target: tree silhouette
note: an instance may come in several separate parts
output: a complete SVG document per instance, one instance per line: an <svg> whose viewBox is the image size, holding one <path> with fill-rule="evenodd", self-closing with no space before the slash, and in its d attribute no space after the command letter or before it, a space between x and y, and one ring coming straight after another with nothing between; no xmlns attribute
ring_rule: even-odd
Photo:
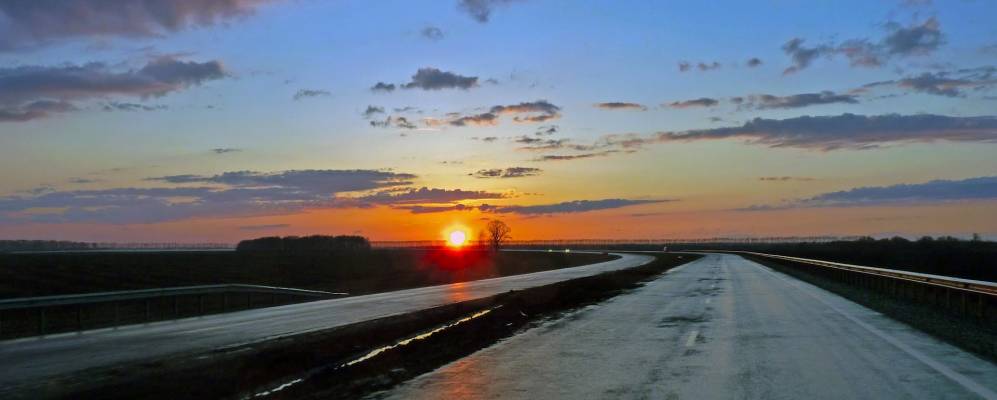
<svg viewBox="0 0 997 400"><path fill-rule="evenodd" d="M486 226L485 232L489 246L494 251L498 251L504 243L511 239L511 228L503 222L499 220L491 220Z"/></svg>

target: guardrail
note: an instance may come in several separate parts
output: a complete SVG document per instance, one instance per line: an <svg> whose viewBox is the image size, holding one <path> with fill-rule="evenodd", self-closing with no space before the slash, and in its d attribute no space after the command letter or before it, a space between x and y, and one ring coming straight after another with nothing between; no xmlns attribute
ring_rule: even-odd
<svg viewBox="0 0 997 400"><path fill-rule="evenodd" d="M820 260L745 251L708 251L715 252L739 254L784 261L799 264L821 267L810 271L841 281L882 291L895 296L907 298L932 305L944 307L950 310L957 310L964 314L984 318L993 315L990 311L997 302L997 282L991 282L872 267Z"/></svg>
<svg viewBox="0 0 997 400"><path fill-rule="evenodd" d="M264 305L295 302L298 298L329 298L348 294L312 290L243 284L221 284L194 286L48 296L0 300L0 337L11 336L15 337L26 336L23 321L30 318L36 329L26 333L44 335L51 332L49 313L58 310L56 319L61 322L55 331L81 331L87 328L107 327L139 322L149 322L154 320L175 319L197 315L204 315L206 311L225 312L230 310L254 308L254 295L256 305L260 305L259 297L264 296ZM100 313L114 316L86 325L84 311L87 307L91 308L91 319ZM20 335L13 335L5 325L16 321L21 323ZM15 312L23 313L25 318L12 321L4 319L4 314L11 314ZM132 318L121 318L124 307L129 310ZM74 324L67 324L67 308L71 309L69 319L75 319ZM153 318L154 304L158 318ZM138 309L139 318L135 318L137 305ZM207 308L209 299L212 304Z"/></svg>

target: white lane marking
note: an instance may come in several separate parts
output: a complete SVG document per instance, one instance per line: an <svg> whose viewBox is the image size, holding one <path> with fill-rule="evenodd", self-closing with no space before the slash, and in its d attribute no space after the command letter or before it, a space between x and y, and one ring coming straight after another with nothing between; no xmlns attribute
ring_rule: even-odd
<svg viewBox="0 0 997 400"><path fill-rule="evenodd" d="M927 355L907 345L891 335L872 326L849 314L803 287L771 271L767 268L752 262L761 270L787 283L833 310L864 329L894 346L933 369L970 391L988 400L997 400L997 394L966 376L955 371Z"/></svg>
<svg viewBox="0 0 997 400"><path fill-rule="evenodd" d="M711 299L709 298L705 299L705 304L709 304L711 303Z"/></svg>
<svg viewBox="0 0 997 400"><path fill-rule="evenodd" d="M694 345L699 333L698 330L693 330L690 334L685 344L686 347L691 347Z"/></svg>

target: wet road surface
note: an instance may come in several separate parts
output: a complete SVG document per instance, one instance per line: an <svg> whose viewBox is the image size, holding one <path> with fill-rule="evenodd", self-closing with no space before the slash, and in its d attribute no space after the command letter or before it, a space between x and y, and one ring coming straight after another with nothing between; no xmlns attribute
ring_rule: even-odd
<svg viewBox="0 0 997 400"><path fill-rule="evenodd" d="M463 399L634 399L950 399L997 398L997 366L833 294L735 255L713 255L680 267L637 290L553 320L410 381L389 392L374 394L375 398L406 399L458 398Z"/></svg>
<svg viewBox="0 0 997 400"><path fill-rule="evenodd" d="M475 281L297 304L178 320L90 331L81 334L71 333L5 341L0 342L0 392L20 384L86 369L183 353L195 353L330 328L387 316L407 313L446 304L486 297L507 291L539 286L585 276L642 265L653 260L653 256L620 254L620 259L590 265Z"/></svg>

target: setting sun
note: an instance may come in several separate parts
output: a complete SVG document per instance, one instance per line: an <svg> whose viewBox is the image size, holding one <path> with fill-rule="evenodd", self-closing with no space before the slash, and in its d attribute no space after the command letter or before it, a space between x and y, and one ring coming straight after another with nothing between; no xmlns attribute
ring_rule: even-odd
<svg viewBox="0 0 997 400"><path fill-rule="evenodd" d="M447 239L450 246L458 247L463 246L466 242L467 238L465 232L461 230L454 230L449 233Z"/></svg>

